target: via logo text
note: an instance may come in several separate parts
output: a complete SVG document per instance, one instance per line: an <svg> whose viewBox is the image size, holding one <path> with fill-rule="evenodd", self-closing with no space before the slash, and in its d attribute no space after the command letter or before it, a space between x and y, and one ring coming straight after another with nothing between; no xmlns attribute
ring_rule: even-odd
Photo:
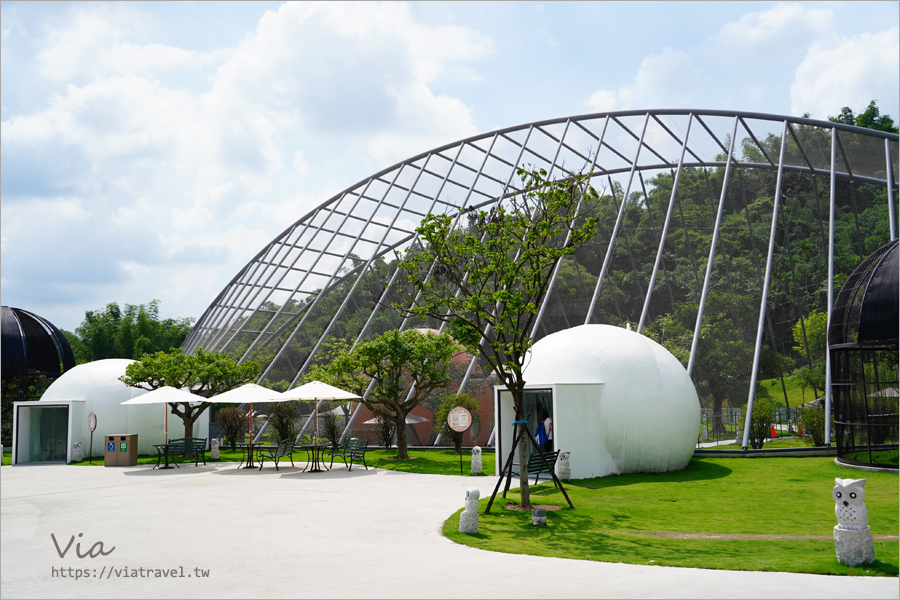
<svg viewBox="0 0 900 600"><path fill-rule="evenodd" d="M115 550L115 545L106 552L101 540L92 545L88 551L84 553L81 552L80 542L76 544L75 551L78 557L83 559L88 557L93 558L110 554ZM61 559L65 557L75 540L76 536L72 535L64 550L60 549L60 546L55 536L52 532L51 537L58 553ZM83 533L79 533L77 537L82 537Z"/></svg>

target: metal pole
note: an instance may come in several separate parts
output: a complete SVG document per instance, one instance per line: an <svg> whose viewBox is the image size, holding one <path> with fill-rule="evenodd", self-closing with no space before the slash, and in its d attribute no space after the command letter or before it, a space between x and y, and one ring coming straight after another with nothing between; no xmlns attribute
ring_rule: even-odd
<svg viewBox="0 0 900 600"><path fill-rule="evenodd" d="M771 225L766 269L763 286L754 356L742 442L742 448L746 449L748 444L752 417L752 412L758 373L767 304L767 297L771 274L778 217L781 195L782 179L786 146L788 121L784 120L782 138L778 167L777 178Z"/></svg>
<svg viewBox="0 0 900 600"><path fill-rule="evenodd" d="M670 223L675 201L676 193L686 151L693 115L690 113L687 125L678 166L673 183L672 190L663 228L656 258L649 283L644 305L637 329L637 333L641 333L647 317L653 289L663 254L667 233Z"/></svg>
<svg viewBox="0 0 900 600"><path fill-rule="evenodd" d="M891 242L897 238L897 228L895 212L895 208L893 190L893 175L892 160L889 141L886 137L884 141L885 147L887 192L889 212L889 234Z"/></svg>
<svg viewBox="0 0 900 600"><path fill-rule="evenodd" d="M837 144L837 129L832 128L829 194L830 198L829 217L828 266L827 299L827 327L826 332L830 330L834 300L833 294L834 270L834 246L836 202L836 166ZM830 351L826 349L825 416L825 447L831 446L831 414L832 410L831 401L831 384L832 380Z"/></svg>
<svg viewBox="0 0 900 600"><path fill-rule="evenodd" d="M727 189L728 179L732 162L738 120L735 116L732 134L729 146L725 172L711 243L708 260L698 311L687 370L688 375L691 375L699 342L702 319L708 292L713 266L715 254Z"/></svg>
<svg viewBox="0 0 900 600"><path fill-rule="evenodd" d="M628 183L623 196L623 200L619 208L615 225L609 241L607 252L604 259L592 299L586 315L585 324L590 323L601 288L602 283L607 271L613 252L617 234L624 212L640 153L643 146L643 141L649 122L650 113L647 113L635 156L631 166Z"/></svg>

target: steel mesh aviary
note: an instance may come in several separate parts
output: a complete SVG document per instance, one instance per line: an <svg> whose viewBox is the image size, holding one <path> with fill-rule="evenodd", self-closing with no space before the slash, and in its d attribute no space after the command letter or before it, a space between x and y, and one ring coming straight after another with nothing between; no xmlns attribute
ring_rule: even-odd
<svg viewBox="0 0 900 600"><path fill-rule="evenodd" d="M189 353L200 347L262 364L261 384L277 387L293 386L322 356L329 340L358 343L389 329L441 326L404 319L388 307L399 297L396 252L418 245L415 228L428 213L456 214L462 207L488 207L522 192L516 168L544 168L554 180L585 170L601 195L595 238L561 263L544 303L534 338L588 322L630 327L661 342L688 367L703 406L713 414L712 429L724 428L726 409L739 409L762 393L785 403L781 388L761 385L809 359L797 352L794 329L815 311L827 313L834 289L867 255L896 236L898 135L828 122L767 114L705 110L655 110L583 115L525 124L474 136L407 159L347 188L297 220L249 261L208 307L183 345ZM490 376L475 362L461 366L451 391L474 390L490 405ZM344 436L371 437L373 432L357 414L344 420ZM489 444L492 415L485 414L472 443ZM421 444L435 443L430 424L410 425Z"/></svg>

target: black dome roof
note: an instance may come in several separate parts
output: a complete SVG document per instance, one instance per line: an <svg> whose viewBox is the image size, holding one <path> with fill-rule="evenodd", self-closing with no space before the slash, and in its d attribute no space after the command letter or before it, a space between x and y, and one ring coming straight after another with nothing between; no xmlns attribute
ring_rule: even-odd
<svg viewBox="0 0 900 600"><path fill-rule="evenodd" d="M900 300L900 272L898 268L898 241L894 240L878 249L858 266L843 285L835 301L829 331L829 345L873 343L890 341L897 342L900 328L900 312L897 305Z"/></svg>
<svg viewBox="0 0 900 600"><path fill-rule="evenodd" d="M68 342L60 330L44 318L23 309L1 306L0 311L0 331L2 335L0 342L0 369L4 378L9 376L22 375L32 371L49 376L57 376L75 366L74 355Z"/></svg>

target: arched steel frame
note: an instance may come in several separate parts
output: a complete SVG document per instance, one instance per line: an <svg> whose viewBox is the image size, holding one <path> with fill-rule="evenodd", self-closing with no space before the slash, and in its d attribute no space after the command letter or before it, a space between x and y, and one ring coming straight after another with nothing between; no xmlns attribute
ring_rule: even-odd
<svg viewBox="0 0 900 600"><path fill-rule="evenodd" d="M824 121L759 113L710 110L674 109L580 115L524 124L470 137L429 151L393 165L345 189L300 218L255 255L210 304L182 346L190 353L200 348L225 352L242 360L256 360L265 365L259 382L289 378L292 387L313 363L336 324L349 314L366 314L360 284L372 277L381 285L366 302L369 311L360 329L341 333L357 342L366 338L377 313L386 318L384 305L397 279L397 270L385 273L385 256L418 243L414 229L426 214L434 212L458 213L462 207L485 207L521 192L514 179L518 167L532 166L546 169L552 178L563 178L585 166L599 185L608 186L618 214L606 241L607 247L586 312L568 324L596 322L604 285L617 285L606 277L622 237L644 297L637 328L640 332L647 323L659 270L666 277L664 254L668 235L679 231L674 214L676 209L697 278L697 267L678 189L684 169L703 170L715 217L687 368L691 374L697 353L707 296L719 260L728 270L728 258L717 248L728 184L737 185L744 196L744 173L759 169L776 172L775 187L755 339L748 403L752 410L765 329L773 327L767 309L786 173L803 173L813 178L818 202L818 177L828 177L828 282L834 281L836 183L843 178L851 183L857 243L862 245L855 205L856 183L885 186L890 239L897 238L896 205L898 135ZM644 175L671 173L674 181L648 283L644 284L633 256L624 217L628 203L640 202L636 174L648 212L650 208ZM554 295L557 270L534 329L536 338L550 333L540 320ZM339 307L318 306L331 292L349 287ZM725 169L717 207L709 171ZM302 340L313 349L304 356L288 349ZM833 306L833 288L827 284L827 308ZM477 359L473 360L459 389L464 389ZM750 410L741 445L748 445ZM761 139L779 146L777 157ZM830 385L826 387L826 407L830 414ZM405 320L395 325L402 330L410 324ZM748 203L744 200L753 243Z"/></svg>

